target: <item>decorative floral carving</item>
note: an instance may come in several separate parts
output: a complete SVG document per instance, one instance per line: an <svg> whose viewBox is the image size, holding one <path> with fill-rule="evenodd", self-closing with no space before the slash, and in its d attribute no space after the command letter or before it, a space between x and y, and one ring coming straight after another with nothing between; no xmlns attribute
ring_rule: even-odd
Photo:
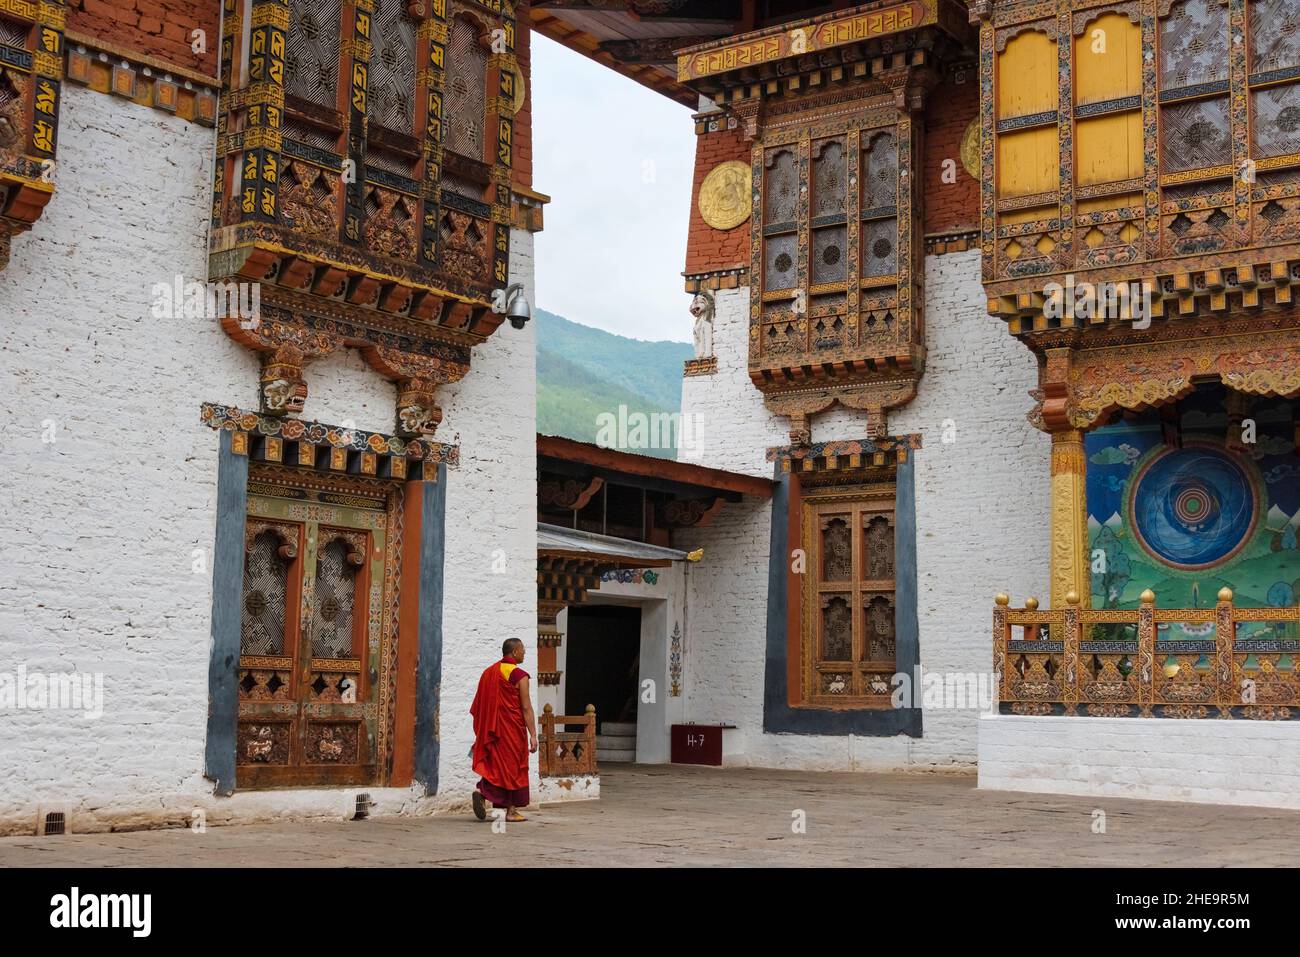
<svg viewBox="0 0 1300 957"><path fill-rule="evenodd" d="M442 266L444 272L466 283L482 283L488 259L486 224L472 216L449 208L444 210L442 217Z"/></svg>
<svg viewBox="0 0 1300 957"><path fill-rule="evenodd" d="M372 249L386 256L401 259L414 259L416 247L416 218L413 200L397 192L373 187L370 192L368 215L366 219L365 234L367 242Z"/></svg>
<svg viewBox="0 0 1300 957"><path fill-rule="evenodd" d="M338 231L338 194L339 176L302 161L293 161L288 164L288 176L282 180L281 195L281 207L285 216L297 230L306 235L324 239L336 236Z"/></svg>

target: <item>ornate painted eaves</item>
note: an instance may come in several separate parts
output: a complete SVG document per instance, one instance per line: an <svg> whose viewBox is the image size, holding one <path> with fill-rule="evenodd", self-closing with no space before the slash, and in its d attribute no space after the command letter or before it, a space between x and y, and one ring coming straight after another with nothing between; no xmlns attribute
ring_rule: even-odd
<svg viewBox="0 0 1300 957"><path fill-rule="evenodd" d="M970 31L962 6L944 0L870 4L686 49L678 53L678 80L714 100L753 143L748 372L770 411L789 418L791 443L802 446L811 440L810 417L839 405L865 411L868 436L886 436L888 411L911 402L924 367L923 274L919 162L926 98L947 61L970 57Z"/></svg>
<svg viewBox="0 0 1300 957"><path fill-rule="evenodd" d="M8 262L12 237L33 227L54 192L56 146L63 71L65 11L64 0L4 0L0 5L0 118L0 269Z"/></svg>
<svg viewBox="0 0 1300 957"><path fill-rule="evenodd" d="M980 31L981 99L982 266L989 310L1023 338L1044 331L1125 326L1145 318L1124 306L1098 317L1090 309L1048 309L1052 286L1133 288L1151 296L1155 324L1202 316L1221 317L1234 310L1291 309L1291 285L1300 279L1300 88L1300 8L1288 0L1135 0L1106 4L1085 0L987 0L970 6Z"/></svg>
<svg viewBox="0 0 1300 957"><path fill-rule="evenodd" d="M228 316L222 325L235 339L263 354L263 412L296 415L307 395L302 364L342 346L358 347L372 367L399 384L395 431L406 436L432 435L442 417L434 396L438 386L461 378L468 370L471 348L492 335L504 318L493 310L493 291L508 285L515 94L519 78L512 4L436 0L308 0L225 0L221 98L209 265L211 281L259 284L264 317L260 327Z"/></svg>
<svg viewBox="0 0 1300 957"><path fill-rule="evenodd" d="M1217 380L1240 393L1295 395L1299 325L1293 290L1300 277L1300 7L1291 0L1147 0L984 0L970 7L980 32L982 265L988 309L1035 352L1040 366L1031 423L1053 432L1092 428L1117 414L1172 403L1192 390L1195 380Z"/></svg>

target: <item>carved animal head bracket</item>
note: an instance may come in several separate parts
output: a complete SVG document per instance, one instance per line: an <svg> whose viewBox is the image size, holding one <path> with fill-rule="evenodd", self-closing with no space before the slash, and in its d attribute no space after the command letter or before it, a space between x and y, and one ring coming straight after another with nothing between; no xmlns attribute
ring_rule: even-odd
<svg viewBox="0 0 1300 957"><path fill-rule="evenodd" d="M366 348L363 353L368 363L382 374L398 381L395 430L402 438L432 437L443 418L443 411L437 401L436 394L439 386L460 380L468 372L468 361L462 362L437 356L420 355L380 346Z"/></svg>
<svg viewBox="0 0 1300 957"><path fill-rule="evenodd" d="M296 416L303 411L308 392L304 371L308 363L331 353L342 346L342 340L336 336L272 319L250 326L241 322L238 317L232 316L221 319L222 326L231 337L260 353L262 363L259 386L260 410L265 414L280 416Z"/></svg>
<svg viewBox="0 0 1300 957"><path fill-rule="evenodd" d="M284 346L275 352L263 355L260 383L260 404L262 412L277 415L299 415L303 410L308 393L303 371L304 362L300 353L294 346Z"/></svg>
<svg viewBox="0 0 1300 957"><path fill-rule="evenodd" d="M402 379L398 386L397 409L397 433L403 436L432 436L443 419L443 409L437 404L435 396L437 385L429 380L417 378Z"/></svg>
<svg viewBox="0 0 1300 957"><path fill-rule="evenodd" d="M690 314L696 319L712 323L716 310L716 303L713 293L702 288L694 297L689 308Z"/></svg>

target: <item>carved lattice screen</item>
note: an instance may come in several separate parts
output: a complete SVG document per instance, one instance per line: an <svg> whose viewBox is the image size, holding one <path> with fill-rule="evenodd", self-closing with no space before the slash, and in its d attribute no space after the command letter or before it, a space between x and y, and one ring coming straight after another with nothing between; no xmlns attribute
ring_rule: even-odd
<svg viewBox="0 0 1300 957"><path fill-rule="evenodd" d="M413 133L413 91L415 87L415 26L403 9L402 0L377 0L372 26L373 53L369 65L368 111L371 123L408 135Z"/></svg>
<svg viewBox="0 0 1300 957"><path fill-rule="evenodd" d="M478 26L467 17L456 17L451 25L447 56L446 98L449 118L444 147L452 152L477 160L483 159L486 98L487 50L482 43Z"/></svg>
<svg viewBox="0 0 1300 957"><path fill-rule="evenodd" d="M240 652L244 656L279 656L284 654L286 581L287 563L278 553L282 544L279 535L269 531L258 534L245 554Z"/></svg>
<svg viewBox="0 0 1300 957"><path fill-rule="evenodd" d="M1300 152L1300 82L1296 82L1296 71L1300 66L1300 6L1292 0L1257 0L1249 5L1251 42L1250 81L1252 88L1253 133L1255 153L1261 157L1272 157ZM1283 77L1291 81L1262 88L1255 88Z"/></svg>
<svg viewBox="0 0 1300 957"><path fill-rule="evenodd" d="M313 658L354 658L353 643L356 567L348 562L349 544L341 538L336 538L319 551L317 559L311 642Z"/></svg>
<svg viewBox="0 0 1300 957"><path fill-rule="evenodd" d="M862 233L861 274L863 278L875 278L895 275L897 271L897 214L898 158L896 136L886 131L864 138L861 205Z"/></svg>
<svg viewBox="0 0 1300 957"><path fill-rule="evenodd" d="M1228 15L1226 7L1216 0L1184 0L1173 5L1170 14L1160 25L1160 81L1163 101L1161 166L1167 173L1221 166L1231 162L1231 138L1228 89Z"/></svg>
<svg viewBox="0 0 1300 957"><path fill-rule="evenodd" d="M290 0L290 16L285 57L285 92L323 107L334 109L337 95L340 49L341 0Z"/></svg>

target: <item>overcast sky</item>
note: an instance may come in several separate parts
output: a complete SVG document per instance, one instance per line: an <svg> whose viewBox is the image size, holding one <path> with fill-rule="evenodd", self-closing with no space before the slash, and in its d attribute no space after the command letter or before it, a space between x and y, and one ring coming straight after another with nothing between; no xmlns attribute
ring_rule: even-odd
<svg viewBox="0 0 1300 957"><path fill-rule="evenodd" d="M690 341L691 335L690 298L682 289L695 140L689 109L533 32L531 70L534 149L533 188L553 198L544 211L544 230L536 237L536 305L577 322L640 339Z"/></svg>

